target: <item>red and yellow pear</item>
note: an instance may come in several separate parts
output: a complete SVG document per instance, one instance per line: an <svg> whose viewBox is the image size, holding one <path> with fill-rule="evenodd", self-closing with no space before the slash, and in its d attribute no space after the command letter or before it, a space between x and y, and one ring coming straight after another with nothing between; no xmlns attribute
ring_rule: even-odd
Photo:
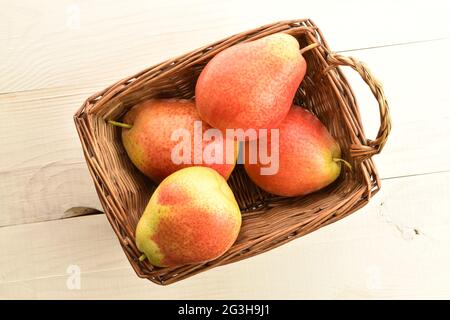
<svg viewBox="0 0 450 320"><path fill-rule="evenodd" d="M282 196L297 196L309 194L325 187L337 179L340 174L342 164L350 165L341 158L341 150L339 144L330 134L325 126L311 113L305 109L294 105L278 128L278 148L273 143L270 131L267 138L258 141L258 149L262 143L267 143L267 150L278 150L278 158L272 159L272 161L278 160L278 170L273 174L263 174L261 169L269 165L262 162L260 157L255 157L257 161L250 161L250 144L246 141L245 156L245 170L254 183L269 193Z"/></svg>
<svg viewBox="0 0 450 320"><path fill-rule="evenodd" d="M144 254L141 258L148 258L153 265L161 267L170 267L208 261L218 258L230 248L237 238L241 224L241 214L234 196L225 179L214 170L206 167L188 167L180 170L172 174L162 181L153 194L137 226L136 233L136 243L139 250Z"/></svg>
<svg viewBox="0 0 450 320"><path fill-rule="evenodd" d="M277 33L257 40L232 46L218 53L203 69L196 84L196 104L201 118L212 126L221 130L230 129L268 129L277 127L287 114L291 106L296 92L305 74L307 66L300 49L298 41L293 36L283 33Z"/></svg>
<svg viewBox="0 0 450 320"><path fill-rule="evenodd" d="M129 157L135 166L143 173L158 183L172 173L182 168L197 165L210 167L214 169L227 179L234 168L237 155L237 143L229 141L230 145L234 145L230 154L227 153L227 145L225 136L214 139L203 139L204 133L211 128L208 124L201 120L197 112L194 101L190 100L168 99L156 99L146 101L133 107L125 116L122 123L110 121L110 123L124 127L122 131L122 142ZM173 153L180 144L180 139L173 139L173 133L179 131L187 133L189 141L187 150L191 152L187 156L189 161L174 161ZM217 153L212 161L205 161L203 152L207 148ZM196 132L195 126L200 123L201 127L199 147L195 146ZM196 153L196 147L200 152L200 163L195 161Z"/></svg>

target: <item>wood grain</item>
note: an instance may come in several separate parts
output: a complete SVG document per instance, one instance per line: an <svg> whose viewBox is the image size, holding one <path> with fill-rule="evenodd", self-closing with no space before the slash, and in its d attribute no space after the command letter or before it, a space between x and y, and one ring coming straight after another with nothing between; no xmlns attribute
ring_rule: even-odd
<svg viewBox="0 0 450 320"><path fill-rule="evenodd" d="M72 119L73 112L82 102L88 94L88 89L80 89L66 90L64 94L57 90L48 89L36 92L32 91L0 95L0 118L4 119L0 130L0 139L2 143L0 162L0 226L63 218L74 215L70 208L84 206L96 209L101 209L93 184L83 157L82 151Z"/></svg>
<svg viewBox="0 0 450 320"><path fill-rule="evenodd" d="M161 287L136 277L128 263L105 217L100 215L0 228L0 243L10 243L2 248L0 259L0 298L77 298L81 299L102 298L170 299L183 298L199 299L224 298L249 298L253 299L276 298L446 298L450 297L450 278L447 267L450 262L449 244L450 217L443 208L450 208L450 172L395 179L385 181L383 188L368 206L351 216L325 228L262 255L234 264L215 269L167 287ZM81 271L81 290L70 290L66 288L67 268L71 265L78 265ZM431 187L435 192L429 193Z"/></svg>
<svg viewBox="0 0 450 320"><path fill-rule="evenodd" d="M332 48L338 51L433 39L450 36L450 26L447 22L446 1L418 1L404 0L396 1L382 0L362 5L356 0L333 1L329 0L316 1L280 0L275 4L271 1L239 1L199 0L189 1L177 0L168 2L158 1L134 0L132 6L123 1L110 2L105 0L87 1L64 0L60 1L48 0L37 2L29 1L9 2L3 6L0 15L0 39L2 46L0 53L0 93L57 87L105 85L139 71L154 64L233 34L276 21L309 17L315 21L326 36Z"/></svg>

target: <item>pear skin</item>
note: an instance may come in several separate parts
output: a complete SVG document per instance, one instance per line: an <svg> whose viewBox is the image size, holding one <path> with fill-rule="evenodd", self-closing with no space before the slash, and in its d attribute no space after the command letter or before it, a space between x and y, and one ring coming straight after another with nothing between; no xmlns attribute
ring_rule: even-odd
<svg viewBox="0 0 450 320"><path fill-rule="evenodd" d="M163 267L170 267L208 261L218 258L230 248L237 238L241 224L241 213L233 194L225 179L214 170L206 167L190 167L179 170L167 177L158 187L153 194L137 226L136 233L136 243L138 248L153 265Z"/></svg>
<svg viewBox="0 0 450 320"><path fill-rule="evenodd" d="M296 196L305 195L321 189L335 181L340 174L342 165L346 163L341 157L341 150L339 144L330 134L325 126L311 113L302 107L294 106L279 126L279 160L278 171L272 175L261 175L261 169L269 164L262 164L258 156L257 163L250 163L249 153L250 151L249 142L246 142L245 151L245 170L253 182L267 192L281 196ZM258 141L258 143L268 143L268 150L274 147L269 134L267 141Z"/></svg>
<svg viewBox="0 0 450 320"><path fill-rule="evenodd" d="M238 150L238 144L232 141L227 142L235 146L231 149L234 154L228 155L226 136L216 140L201 139L201 151L210 150L217 152L215 161L207 161L201 153L202 163L195 163L194 126L196 121L202 123L202 134L211 127L200 119L193 100L163 99L146 101L134 107L125 115L123 122L131 128L123 127L122 132L122 141L129 157L135 166L143 173L154 181L158 183L172 173L182 168L197 165L207 166L213 168L227 180L234 168ZM181 137L174 140L172 134L180 129L189 134L190 154L189 161L178 163L173 161L172 152L182 141Z"/></svg>
<svg viewBox="0 0 450 320"><path fill-rule="evenodd" d="M277 33L251 42L238 44L224 50L215 56L203 69L196 84L196 104L201 118L212 126L224 130L228 128L233 129L268 129L277 127L287 114L289 110L296 92L306 72L306 62L300 52L298 41L292 36L282 33Z"/></svg>

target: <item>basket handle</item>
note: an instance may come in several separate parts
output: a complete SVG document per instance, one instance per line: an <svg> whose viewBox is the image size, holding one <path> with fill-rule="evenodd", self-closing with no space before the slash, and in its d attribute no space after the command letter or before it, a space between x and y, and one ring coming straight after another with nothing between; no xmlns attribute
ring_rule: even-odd
<svg viewBox="0 0 450 320"><path fill-rule="evenodd" d="M330 66L348 66L358 72L361 77L369 87L377 101L379 106L380 118L380 125L377 136L374 140L367 139L366 145L358 144L353 144L350 148L350 152L352 157L365 159L371 157L372 155L380 153L386 142L391 129L391 119L388 104L383 91L382 85L372 74L366 65L352 57L348 57L337 54L330 53L327 58Z"/></svg>

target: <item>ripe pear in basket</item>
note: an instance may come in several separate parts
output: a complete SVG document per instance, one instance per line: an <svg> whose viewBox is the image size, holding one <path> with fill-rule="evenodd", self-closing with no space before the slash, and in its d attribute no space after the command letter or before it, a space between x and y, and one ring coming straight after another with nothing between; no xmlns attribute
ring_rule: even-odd
<svg viewBox="0 0 450 320"><path fill-rule="evenodd" d="M245 147L245 169L252 181L264 190L273 194L283 196L301 196L317 191L327 186L336 180L340 174L342 163L351 168L350 164L341 158L341 150L339 144L330 134L325 126L311 113L305 109L298 106L293 106L286 117L279 126L275 140L269 131L266 139L261 139L257 142L259 147L265 144L264 148L277 152L276 167L271 163L272 170L265 173L264 168L268 169L268 164L261 161L261 152L257 153L256 161L251 162L252 141L247 141Z"/></svg>
<svg viewBox="0 0 450 320"><path fill-rule="evenodd" d="M302 54L316 46L316 43L299 51L299 43L294 37L284 33L277 33L251 42L241 44L225 49L213 58L202 71L196 84L196 104L201 118L212 126L221 130L232 129L268 129L277 127L287 114L291 106L296 92L306 72L307 66Z"/></svg>
<svg viewBox="0 0 450 320"><path fill-rule="evenodd" d="M141 259L148 258L153 265L162 267L183 265L208 261L218 258L230 248L238 236L241 224L241 214L234 196L225 179L214 170L206 167L188 167L175 172L162 181L153 194L137 226L136 233L136 242L138 247L144 254Z"/></svg>
<svg viewBox="0 0 450 320"><path fill-rule="evenodd" d="M199 160L195 162L196 152L195 137L197 124L200 136L211 127L199 118L194 101L190 100L170 99L150 99L135 106L123 117L123 123L110 120L111 124L123 127L122 132L122 141L129 157L135 166L143 173L154 181L159 183L170 174L182 168L194 165L203 165L215 169L227 180L233 170L236 162L238 150L237 142L229 141L229 145L235 146L226 152L227 144L223 135L214 140L201 139ZM217 153L212 160L218 160L206 162L202 155L210 149ZM188 140L187 150L183 150L183 139Z"/></svg>

